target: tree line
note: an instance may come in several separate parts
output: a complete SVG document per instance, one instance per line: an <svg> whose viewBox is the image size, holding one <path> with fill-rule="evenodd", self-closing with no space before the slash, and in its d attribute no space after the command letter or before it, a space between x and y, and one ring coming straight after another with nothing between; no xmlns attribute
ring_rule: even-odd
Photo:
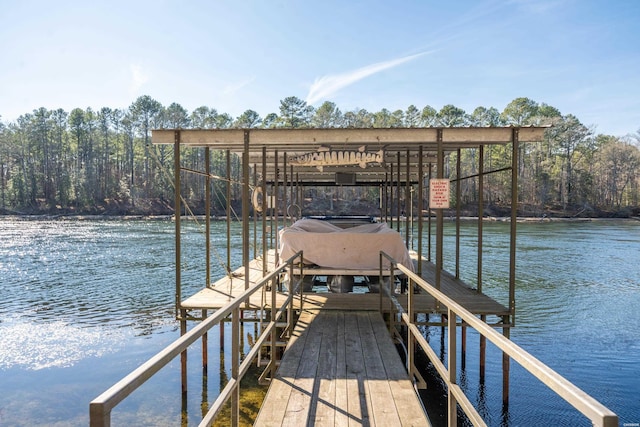
<svg viewBox="0 0 640 427"><path fill-rule="evenodd" d="M520 195L525 214L540 215L554 211L570 213L638 215L640 185L640 130L633 135L617 136L598 134L572 114L564 115L555 107L526 98L515 98L501 112L494 107L478 107L469 113L453 105L445 105L439 111L428 105L420 109L412 104L404 110L370 112L362 108L343 112L334 102L326 102L316 109L294 95L281 100L278 114L272 113L262 117L251 109L236 117L204 105L190 112L177 103L166 106L146 95L138 98L126 109L103 108L99 110L75 108L70 112L40 108L9 123L0 122L0 213L81 213L140 214L167 213L171 211L173 165L170 147L150 145L151 130L167 128L259 128L340 127L369 128L551 125L542 141L532 144L522 144L520 156ZM489 210L510 203L509 179L502 174L489 174L484 180L484 201ZM483 154L485 171L498 170L510 164L509 146L491 147ZM205 197L202 177L189 174L184 181L183 193L191 205L201 206ZM477 174L479 153L475 150L463 150L461 160L462 176ZM203 150L185 150L182 161L185 167L202 170L204 166ZM464 204L473 205L479 198L477 180L464 180L461 197ZM213 152L211 162L212 174L226 174L226 155L222 152ZM224 182L214 182L214 209L222 210L225 202ZM232 174L239 179L241 162L234 156L231 160ZM456 153L448 157L449 170L455 171ZM233 185L232 202L238 202L240 189Z"/></svg>

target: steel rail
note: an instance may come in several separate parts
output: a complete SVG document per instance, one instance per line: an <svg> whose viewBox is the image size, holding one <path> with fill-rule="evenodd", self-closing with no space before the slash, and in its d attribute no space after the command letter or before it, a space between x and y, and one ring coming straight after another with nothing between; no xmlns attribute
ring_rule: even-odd
<svg viewBox="0 0 640 427"><path fill-rule="evenodd" d="M517 362L530 373L592 422L595 427L618 427L618 416L602 404L516 344L496 331L489 325L409 269L396 261L382 250L379 258L386 258L394 269L398 270L412 282L428 293L448 309L449 351L448 367L444 366L421 333L415 322L407 312L401 311L402 321L407 325L409 333L408 341L414 339L425 352L443 381L447 384L450 414L448 421L448 426L456 426L458 417L451 415L451 409L459 405L475 426L486 425L478 412L468 399L456 382L456 338L455 330L458 317L464 322L490 341L506 355ZM407 311L412 312L412 298L413 290L410 286ZM385 292L392 299L396 299L382 282L380 292ZM408 366L408 371L412 372L416 367Z"/></svg>
<svg viewBox="0 0 640 427"><path fill-rule="evenodd" d="M294 255L276 269L262 278L254 285L247 289L232 301L201 322L188 332L166 347L100 395L90 402L90 427L109 427L111 423L111 411L128 396L147 381L156 373L184 351L213 327L221 322L231 314L238 311L250 296L270 282L276 279L280 273L291 267L296 259L302 260L302 250ZM238 378L232 378L221 392L217 400L212 404L211 408L219 410L239 384L253 358L257 357L259 347L257 344L266 342L266 336L274 330L276 319L271 319L270 324L263 330L254 347L238 367ZM290 303L294 294L294 290L290 288L288 297L279 310L276 317L280 318L284 311L284 307ZM272 285L272 292L276 291L276 287ZM272 348L271 358L275 356Z"/></svg>

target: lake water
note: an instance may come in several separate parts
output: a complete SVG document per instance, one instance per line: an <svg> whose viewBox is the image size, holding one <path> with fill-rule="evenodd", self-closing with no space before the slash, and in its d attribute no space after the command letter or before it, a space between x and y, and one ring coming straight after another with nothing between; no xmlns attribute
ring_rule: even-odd
<svg viewBox="0 0 640 427"><path fill-rule="evenodd" d="M170 221L19 220L7 218L0 220L0 426L87 426L89 402L180 335L174 317L174 227ZM640 423L640 222L597 221L573 223L525 223L518 226L517 326L510 331L513 340L619 415L621 423ZM478 384L477 337L469 333L466 365L460 381L492 426L559 425L590 425L586 420L512 361L510 402L507 412L501 406L501 356L488 344L487 373L485 384ZM177 359L114 410L113 425L178 425L186 419L191 426L199 419L203 397L210 402L229 372L223 356L210 350L210 367L206 385L200 377L198 344L190 355L188 415L182 419L179 365ZM483 291L504 303L507 295L508 249L508 223L484 223ZM198 225L187 223L183 237L183 295L193 294L204 286L203 233ZM473 283L475 271L474 224L463 224L462 233L470 240L462 246L462 277ZM218 260L225 258L223 223L214 223L214 250L212 278L222 273ZM445 239L445 257L453 256L452 227L449 223ZM439 328L431 328L429 338L437 349ZM219 339L215 329L209 338L213 349ZM237 249L233 267L239 266Z"/></svg>

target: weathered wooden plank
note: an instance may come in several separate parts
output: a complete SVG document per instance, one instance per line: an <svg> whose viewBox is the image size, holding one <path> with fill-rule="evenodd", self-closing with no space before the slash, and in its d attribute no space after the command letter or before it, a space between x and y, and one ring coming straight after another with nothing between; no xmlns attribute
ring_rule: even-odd
<svg viewBox="0 0 640 427"><path fill-rule="evenodd" d="M314 390L314 395L309 416L309 420L316 426L335 426L336 400L337 347L337 322L338 318L337 313L334 311L326 313L322 316L325 320L322 325L323 331L322 342L320 348L320 357L318 363L318 368Z"/></svg>
<svg viewBox="0 0 640 427"><path fill-rule="evenodd" d="M336 311L336 367L335 388L335 426L348 426L350 415L348 405L347 374L346 359L351 355L347 354L345 341L346 341L345 317L344 312Z"/></svg>
<svg viewBox="0 0 640 427"><path fill-rule="evenodd" d="M369 316L371 322L375 337L384 365L388 382L400 419L401 425L406 426L425 426L430 424L417 398L416 392L411 382L386 328L386 325L379 313L371 312Z"/></svg>
<svg viewBox="0 0 640 427"><path fill-rule="evenodd" d="M366 377L364 358L360 336L358 332L358 322L356 317L357 313L345 313L345 349L347 356L346 362L347 402L349 417L349 426L368 426L372 425L369 411L371 404L365 387Z"/></svg>
<svg viewBox="0 0 640 427"><path fill-rule="evenodd" d="M364 314L357 317L359 333L361 337L366 376L366 386L371 403L370 410L375 425L384 426L400 425L400 420L397 409L395 405L388 381L383 361L376 341L374 332L368 315Z"/></svg>
<svg viewBox="0 0 640 427"><path fill-rule="evenodd" d="M307 424L308 416L313 397L315 383L320 352L320 345L322 341L324 317L318 315L313 317L307 327L306 332L307 336L293 384L291 393L282 423L283 426L288 426L297 427Z"/></svg>
<svg viewBox="0 0 640 427"><path fill-rule="evenodd" d="M308 312L303 312L300 317L288 344L279 368L275 376L272 380L265 399L270 404L263 404L259 412L255 425L264 427L277 426L282 425L295 379L305 347L305 342L308 336L307 325L312 322L313 314Z"/></svg>

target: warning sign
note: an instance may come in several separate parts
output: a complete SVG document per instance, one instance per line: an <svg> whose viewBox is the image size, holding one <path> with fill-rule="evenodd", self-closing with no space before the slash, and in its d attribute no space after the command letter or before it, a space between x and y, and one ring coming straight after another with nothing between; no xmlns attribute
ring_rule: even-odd
<svg viewBox="0 0 640 427"><path fill-rule="evenodd" d="M449 208L450 187L450 183L449 179L430 179L430 197L429 204L430 208L435 209L445 209Z"/></svg>

